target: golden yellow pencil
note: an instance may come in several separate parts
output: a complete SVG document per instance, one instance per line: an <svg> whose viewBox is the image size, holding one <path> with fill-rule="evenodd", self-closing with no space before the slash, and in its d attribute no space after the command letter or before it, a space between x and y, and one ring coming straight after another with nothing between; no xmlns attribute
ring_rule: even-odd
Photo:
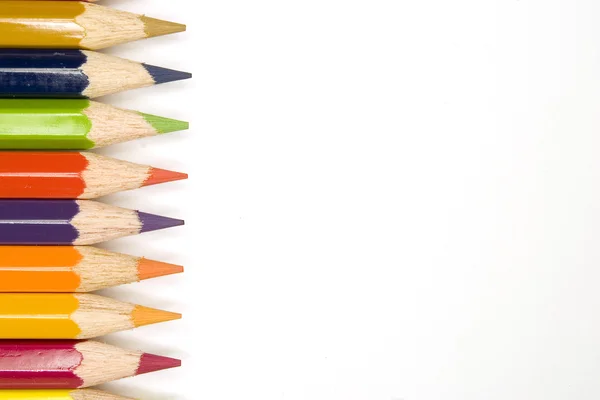
<svg viewBox="0 0 600 400"><path fill-rule="evenodd" d="M123 302L101 296L89 294L26 294L4 293L0 295L0 339L87 339L101 336L111 333L135 328L141 326L173 320L181 318L180 314L159 310Z"/></svg>
<svg viewBox="0 0 600 400"><path fill-rule="evenodd" d="M131 41L185 31L185 25L139 15L85 2L71 1L0 1L0 48L75 48L91 50L101 49Z"/></svg>
<svg viewBox="0 0 600 400"><path fill-rule="evenodd" d="M41 389L39 390L0 390L0 400L134 400L129 398L112 394L111 393L90 389L77 389L73 390L63 389Z"/></svg>

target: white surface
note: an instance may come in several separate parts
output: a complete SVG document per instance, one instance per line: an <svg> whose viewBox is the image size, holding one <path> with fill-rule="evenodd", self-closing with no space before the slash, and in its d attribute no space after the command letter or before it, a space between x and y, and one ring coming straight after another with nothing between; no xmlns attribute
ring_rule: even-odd
<svg viewBox="0 0 600 400"><path fill-rule="evenodd" d="M600 2L589 0L371 0L236 1L126 0L104 3L190 24L188 33L117 47L112 54L194 72L195 80L136 91L105 99L116 105L192 121L192 131L112 147L103 153L156 166L190 171L191 180L111 197L112 203L187 219L187 227L113 242L109 248L187 265L187 274L110 291L116 297L185 313L185 320L112 336L110 341L185 359L182 369L125 380L108 387L142 399L281 400L442 400L597 399L600 394L600 268L600 162L600 47L598 25Z"/></svg>

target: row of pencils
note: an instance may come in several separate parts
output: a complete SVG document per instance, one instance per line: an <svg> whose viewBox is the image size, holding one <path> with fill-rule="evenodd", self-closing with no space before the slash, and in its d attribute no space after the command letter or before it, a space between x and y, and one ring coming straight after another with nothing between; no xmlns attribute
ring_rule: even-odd
<svg viewBox="0 0 600 400"><path fill-rule="evenodd" d="M180 366L181 360L108 345L96 339L103 335L181 318L180 314L123 302L91 293L101 289L182 272L181 266L108 251L91 245L118 238L183 225L181 220L118 207L93 200L109 194L188 178L186 174L115 159L93 153L92 149L165 133L188 129L188 122L117 108L90 99L132 89L191 78L191 74L102 54L96 50L131 41L184 31L185 25L112 9L87 1L0 1L0 400L118 400L124 397L90 388L113 380Z"/></svg>

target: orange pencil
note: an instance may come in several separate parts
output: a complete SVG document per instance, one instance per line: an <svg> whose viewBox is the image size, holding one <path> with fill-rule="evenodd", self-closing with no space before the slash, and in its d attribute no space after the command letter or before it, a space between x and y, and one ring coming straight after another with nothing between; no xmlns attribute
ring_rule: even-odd
<svg viewBox="0 0 600 400"><path fill-rule="evenodd" d="M116 253L93 247L75 246L0 246L0 292L9 292L78 293L89 292L147 279L183 272L183 267L137 257Z"/></svg>

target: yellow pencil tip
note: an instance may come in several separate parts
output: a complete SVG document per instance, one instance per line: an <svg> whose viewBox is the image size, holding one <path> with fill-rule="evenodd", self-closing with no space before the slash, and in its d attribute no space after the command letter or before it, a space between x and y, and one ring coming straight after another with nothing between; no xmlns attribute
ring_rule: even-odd
<svg viewBox="0 0 600 400"><path fill-rule="evenodd" d="M137 327L147 325L169 321L179 319L183 316L178 313L174 313L156 309L146 307L137 305L133 311L131 316L135 326Z"/></svg>
<svg viewBox="0 0 600 400"><path fill-rule="evenodd" d="M142 16L141 19L145 26L145 30L147 37L153 37L165 35L180 32L186 31L186 25L157 19L144 16Z"/></svg>

